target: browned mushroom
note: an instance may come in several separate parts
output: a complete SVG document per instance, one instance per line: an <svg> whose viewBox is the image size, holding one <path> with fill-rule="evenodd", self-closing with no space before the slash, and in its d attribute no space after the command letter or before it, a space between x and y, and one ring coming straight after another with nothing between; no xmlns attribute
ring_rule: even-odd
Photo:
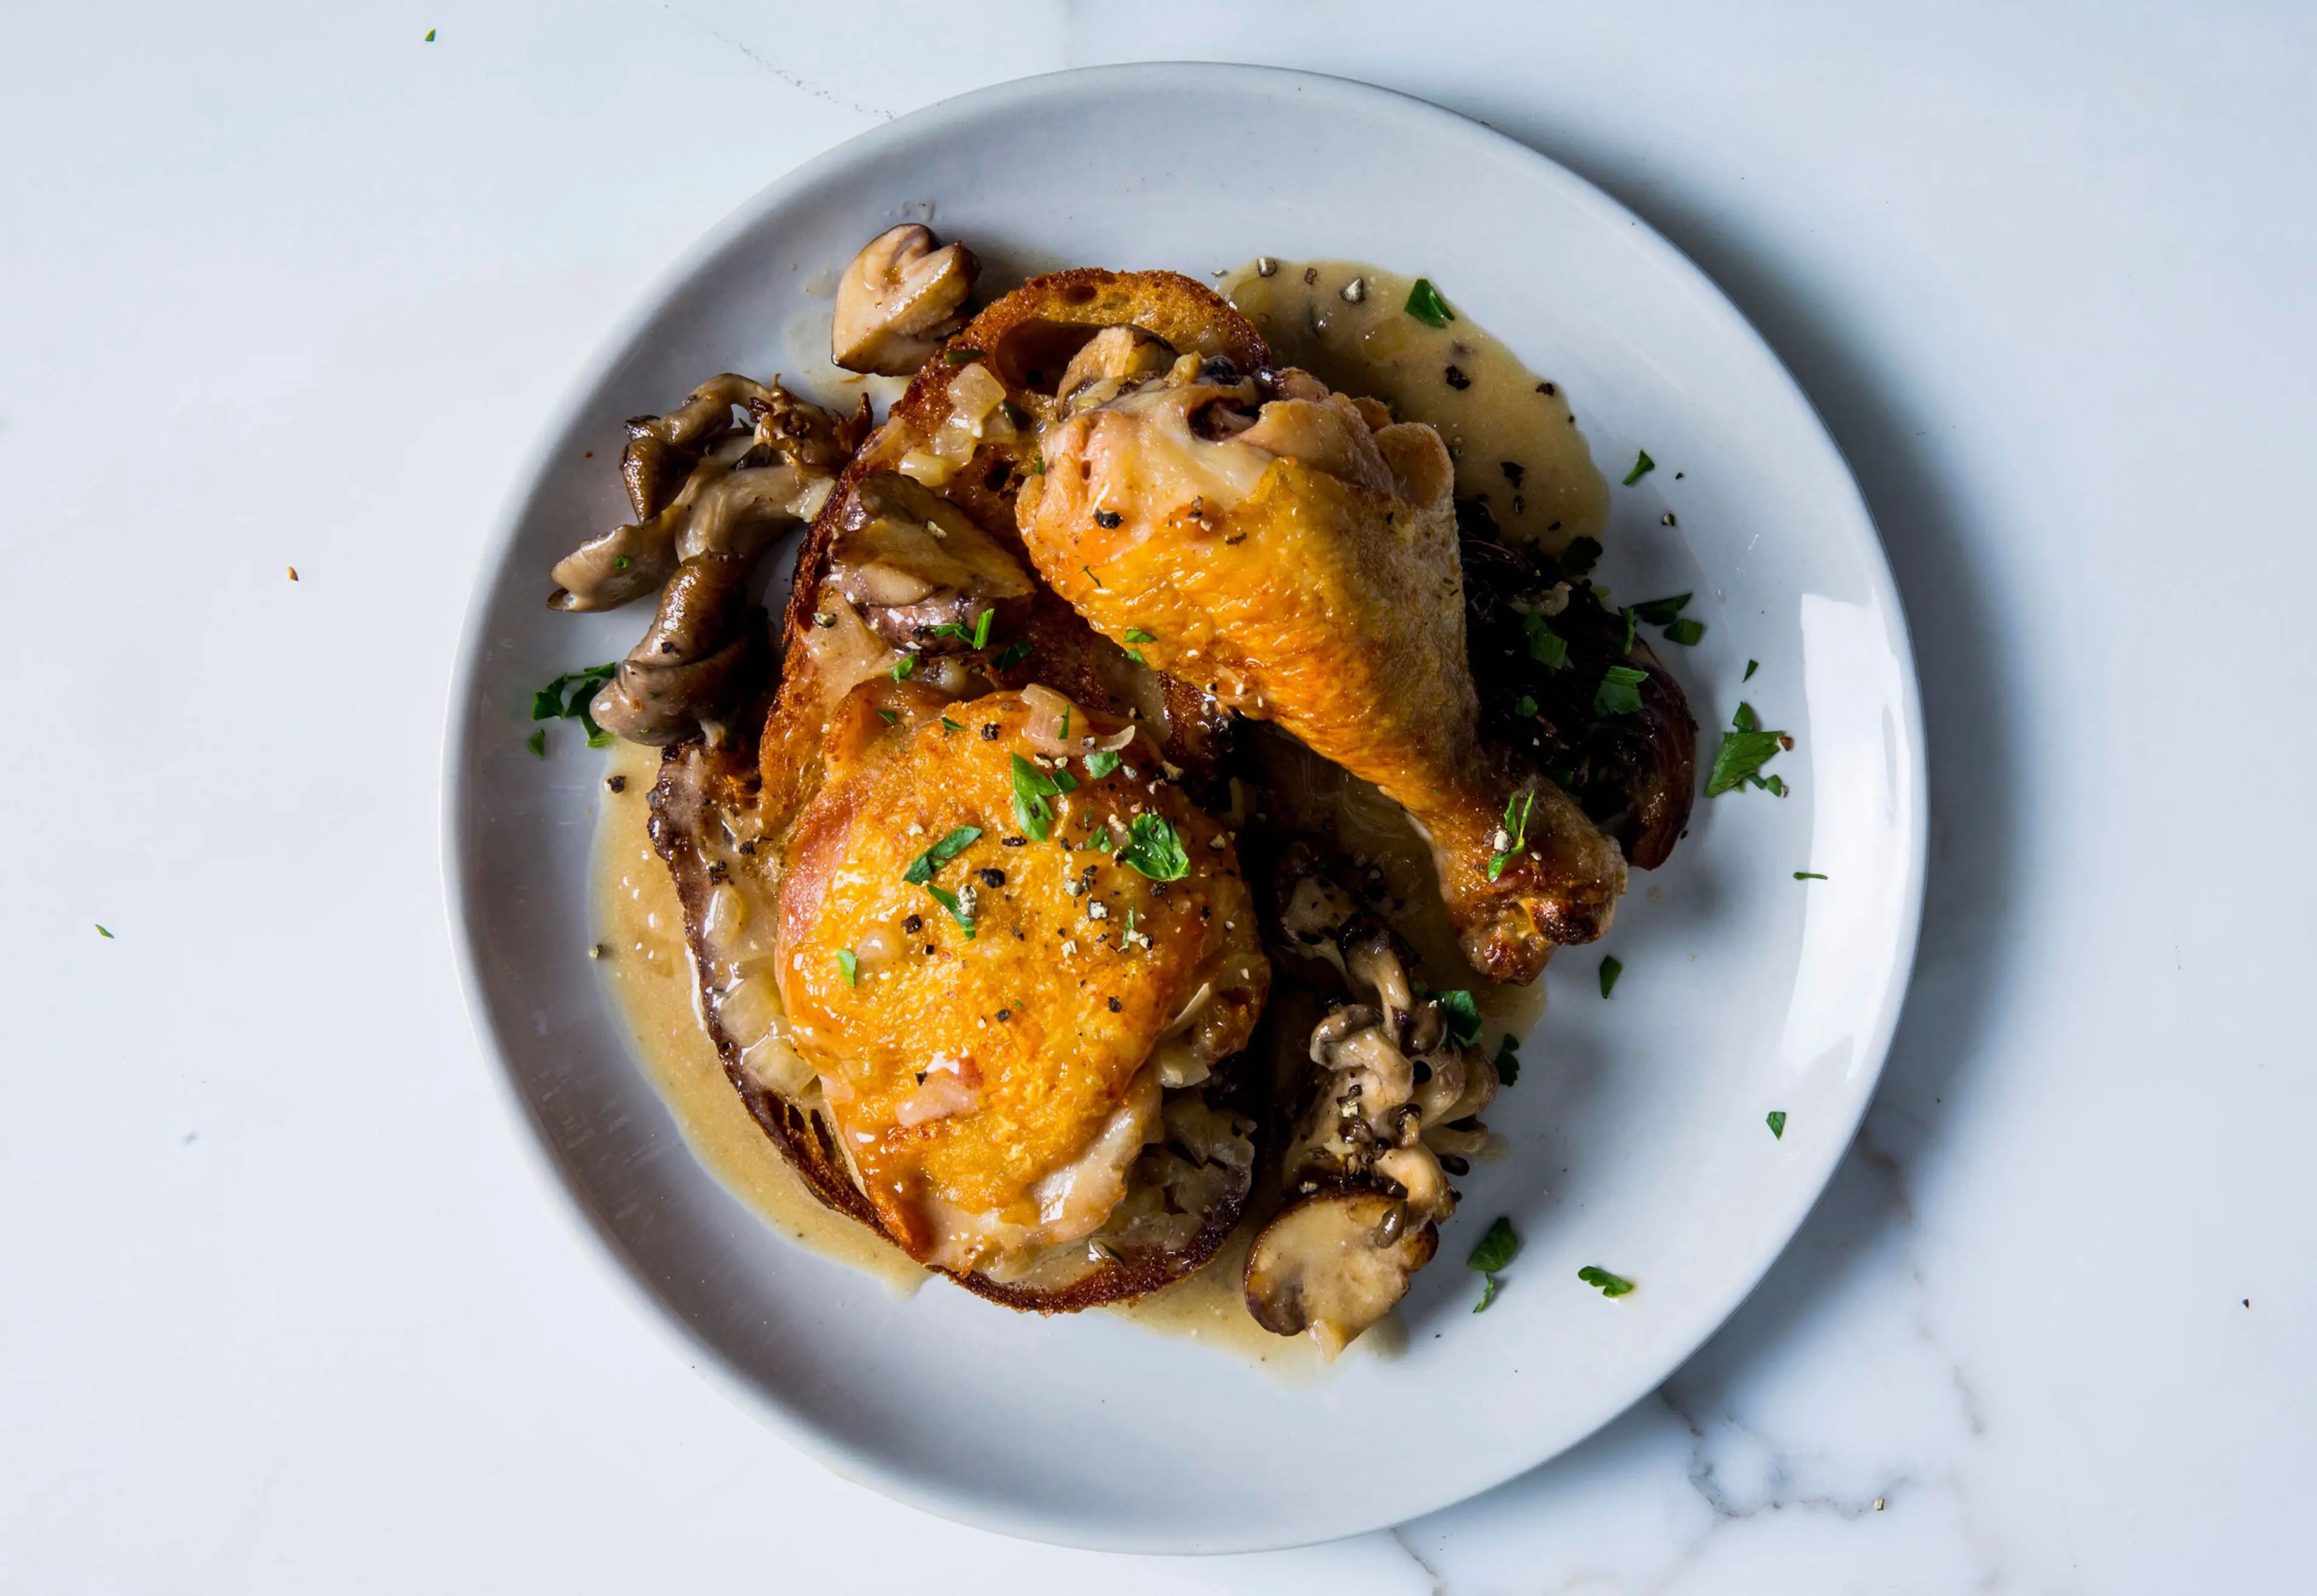
<svg viewBox="0 0 2317 1596"><path fill-rule="evenodd" d="M664 746L704 731L711 733L768 656L764 616L750 598L750 576L757 557L778 538L817 515L844 466L868 432L868 401L843 417L797 399L776 382L767 386L729 372L701 386L666 417L632 420L622 470L640 520L591 540L555 566L550 607L569 611L608 610L665 585L652 626L590 705L597 724L634 741ZM749 425L736 425L733 411L743 407ZM685 472L679 487L671 479L678 466Z"/></svg>
<svg viewBox="0 0 2317 1596"><path fill-rule="evenodd" d="M980 267L977 257L961 243L940 247L929 229L918 224L905 224L887 230L866 245L849 265L837 288L832 331L832 361L851 371L896 376L912 374L962 321L965 303Z"/></svg>
<svg viewBox="0 0 2317 1596"><path fill-rule="evenodd" d="M1445 1170L1497 1144L1475 1116L1492 1101L1498 1081L1495 1064L1475 1047L1456 1041L1441 1001L1417 983L1412 953L1379 919L1359 909L1337 870L1323 864L1309 843L1299 839L1281 853L1274 890L1289 947L1335 967L1351 989L1354 1001L1337 1002L1310 1033L1311 1071L1304 1080L1279 1170L1295 1200L1280 1217L1300 1216L1275 1239L1267 1229L1250 1255L1246 1285L1250 1308L1266 1327L1286 1335L1310 1329L1329 1356L1388 1310L1406 1289L1408 1275L1432 1257L1434 1226L1452 1215L1458 1201ZM1395 1215L1392 1234L1424 1238L1400 1250L1359 1242L1363 1228L1346 1215Z"/></svg>
<svg viewBox="0 0 2317 1596"><path fill-rule="evenodd" d="M1001 602L1029 599L1034 587L1019 563L958 508L921 484L896 472L873 472L863 478L833 546L828 580L837 593L856 608L879 636L898 648L937 650L944 641L966 647L953 632L937 639L936 627L970 631L980 613Z"/></svg>
<svg viewBox="0 0 2317 1596"><path fill-rule="evenodd" d="M1251 1249L1244 1278L1244 1296L1250 1313L1264 1328L1283 1337L1309 1333L1329 1359L1391 1309L1405 1294L1413 1273L1430 1260L1437 1247L1436 1226L1416 1219L1409 1203L1377 1190L1338 1190L1310 1196L1282 1209L1259 1233Z"/></svg>
<svg viewBox="0 0 2317 1596"><path fill-rule="evenodd" d="M765 654L766 641L761 613L748 602L748 573L753 560L729 553L704 553L684 561L666 587L651 627L595 700L592 713L604 728L639 743L665 747L702 730L729 701L734 685Z"/></svg>
<svg viewBox="0 0 2317 1596"><path fill-rule="evenodd" d="M1070 413L1104 405L1140 381L1167 372L1177 357L1172 344L1140 327L1122 325L1103 329L1071 357L1057 387L1057 396Z"/></svg>
<svg viewBox="0 0 2317 1596"><path fill-rule="evenodd" d="M1626 614L1610 610L1586 576L1597 545L1574 545L1560 558L1499 542L1484 505L1459 502L1468 645L1486 737L1507 744L1516 758L1547 774L1575 798L1588 819L1618 843L1632 866L1652 870L1665 862L1688 823L1695 786L1695 726L1682 687ZM1642 669L1638 711L1607 715L1596 707L1596 687L1611 666ZM1564 650L1556 668L1534 643L1539 621Z"/></svg>
<svg viewBox="0 0 2317 1596"><path fill-rule="evenodd" d="M638 522L647 521L666 507L708 445L729 431L732 409L768 395L765 389L749 378L729 372L712 378L692 391L682 405L662 417L637 417L625 423L631 437L622 457L622 471Z"/></svg>

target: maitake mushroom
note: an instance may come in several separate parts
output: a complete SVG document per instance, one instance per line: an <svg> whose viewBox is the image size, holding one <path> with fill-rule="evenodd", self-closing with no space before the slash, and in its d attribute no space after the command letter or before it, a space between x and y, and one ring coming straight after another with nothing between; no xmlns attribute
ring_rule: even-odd
<svg viewBox="0 0 2317 1596"><path fill-rule="evenodd" d="M773 385L729 373L710 380L666 416L631 419L621 469L638 519L585 543L554 566L550 607L579 613L613 608L664 588L653 625L591 705L596 722L631 740L663 746L720 720L765 653L763 629L748 599L748 579L760 553L817 514L869 426L868 401L842 418ZM746 409L748 423L735 424L735 408Z"/></svg>
<svg viewBox="0 0 2317 1596"><path fill-rule="evenodd" d="M1391 1309L1436 1248L1436 1225L1454 1213L1458 1195L1447 1183L1490 1139L1477 1116L1493 1098L1499 1080L1487 1055L1456 1040L1445 1009L1410 979L1410 950L1317 865L1306 846L1297 843L1284 856L1284 922L1287 945L1328 963L1344 975L1355 1000L1337 1005L1314 1028L1309 1047L1315 1070L1282 1164L1293 1200L1257 1236L1244 1281L1253 1317L1277 1334L1310 1333L1329 1358Z"/></svg>
<svg viewBox="0 0 2317 1596"><path fill-rule="evenodd" d="M837 366L861 372L899 376L915 373L949 333L962 324L964 305L980 270L979 259L962 243L939 247L931 230L921 224L903 224L881 234L860 251L845 271L837 290L832 331L832 360Z"/></svg>

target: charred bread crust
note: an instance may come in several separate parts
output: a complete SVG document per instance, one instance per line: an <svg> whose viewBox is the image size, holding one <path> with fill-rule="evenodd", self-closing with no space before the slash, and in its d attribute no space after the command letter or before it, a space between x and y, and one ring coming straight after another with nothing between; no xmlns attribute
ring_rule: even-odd
<svg viewBox="0 0 2317 1596"><path fill-rule="evenodd" d="M703 1021L729 1080L756 1123L822 1204L895 1242L854 1180L828 1121L758 1084L742 1065L741 1050L716 1018L702 928L719 865L702 844L720 829L719 816L764 805L771 781L789 790L773 794L789 812L814 786L822 728L783 716L770 691L719 747L695 740L666 749L651 800L650 837L675 883L702 998ZM1075 349L1105 327L1131 323L1159 335L1185 353L1224 355L1250 371L1268 358L1261 339L1241 316L1205 286L1178 274L1080 269L1036 279L995 302L948 342L948 350L979 350L1015 361L1015 376L1053 381ZM1049 1288L1000 1281L977 1272L937 1269L973 1294L1016 1311L1070 1312L1142 1296L1194 1272L1213 1256L1244 1214L1261 1160L1268 1092L1251 1052L1223 1061L1197 1091L1208 1104L1254 1122L1257 1154L1208 1209L1193 1238L1179 1249L1120 1248L1069 1283ZM893 468L911 443L929 434L947 414L950 383L973 356L952 362L944 352L921 369L887 421L846 466L802 542L782 626L783 679L811 668L804 640L816 622L837 536L857 507L863 479ZM1042 591L1032 603L1026 627L1038 662L993 674L1002 686L1043 680L1093 707L1123 713L1126 706L1102 674L1103 650L1120 652L1059 599ZM990 444L939 492L1007 547L1020 549L1012 499L1024 465L1015 447ZM1160 677L1171 728L1169 757L1212 781L1222 754L1228 720L1194 686ZM1039 388L996 368L1023 408L1034 409ZM1062 350L1051 370L1036 363Z"/></svg>

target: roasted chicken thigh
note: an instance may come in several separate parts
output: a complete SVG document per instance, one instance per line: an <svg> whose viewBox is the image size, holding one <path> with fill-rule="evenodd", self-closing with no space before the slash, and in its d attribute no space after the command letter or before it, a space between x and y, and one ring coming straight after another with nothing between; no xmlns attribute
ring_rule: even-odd
<svg viewBox="0 0 2317 1596"><path fill-rule="evenodd" d="M953 1270L992 1269L1090 1234L1109 1219L1146 1144L1163 1139L1161 1089L1193 1085L1246 1044L1269 983L1250 894L1213 823L1157 775L1155 749L1131 727L1092 715L1050 692L998 693L962 704L934 689L888 680L854 689L827 729L822 782L789 835L781 874L775 966L793 1049L815 1068L863 1190L893 1238L918 1260Z"/></svg>

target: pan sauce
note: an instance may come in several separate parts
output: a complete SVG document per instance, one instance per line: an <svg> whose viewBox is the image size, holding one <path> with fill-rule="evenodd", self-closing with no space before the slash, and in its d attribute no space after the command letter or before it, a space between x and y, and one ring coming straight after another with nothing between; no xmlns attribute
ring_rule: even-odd
<svg viewBox="0 0 2317 1596"><path fill-rule="evenodd" d="M1258 327L1278 364L1301 366L1340 390L1382 399L1399 420L1429 423L1439 431L1454 462L1458 498L1484 499L1504 533L1558 551L1576 536L1599 537L1610 510L1607 482L1595 466L1563 388L1529 370L1507 347L1450 307L1456 318L1436 329L1405 309L1415 279L1355 262L1275 260L1266 276L1261 258L1227 273L1218 290ZM1358 300L1346 300L1344 291L1357 281Z"/></svg>
<svg viewBox="0 0 2317 1596"><path fill-rule="evenodd" d="M1577 535L1598 536L1607 515L1607 490L1557 384L1552 393L1505 346L1464 318L1436 330L1403 310L1412 280L1352 262L1281 262L1267 278L1250 263L1228 275L1221 291L1258 326L1282 363L1301 365L1341 390L1383 399L1400 418L1433 423L1453 447L1460 497L1484 497L1506 533L1557 549ZM745 1109L700 1021L697 991L674 884L645 833L658 750L621 740L610 750L604 775L626 778L621 793L605 792L594 855L594 895L603 968L644 1070L696 1154L717 1179L778 1230L817 1253L872 1273L906 1296L930 1278L895 1248L814 1199ZM1494 987L1466 972L1439 903L1427 848L1396 804L1287 740L1258 728L1256 771L1275 788L1255 801L1291 824L1328 823L1348 851L1373 862L1409 910L1395 918L1433 983L1474 986L1490 1046L1499 1031L1525 1034L1544 1009L1545 986ZM1310 1339L1274 1337L1253 1322L1241 1297L1240 1277L1252 1228L1273 1207L1257 1191L1248 1219L1199 1273L1139 1301L1103 1310L1161 1333L1201 1340L1283 1375L1313 1376L1323 1367ZM1394 1356L1405 1344L1406 1330L1396 1312L1354 1344L1347 1356ZM1341 290L1355 277L1364 280L1360 300L1345 300ZM1470 385L1458 389L1444 379L1451 363ZM1520 467L1517 489L1501 462Z"/></svg>

